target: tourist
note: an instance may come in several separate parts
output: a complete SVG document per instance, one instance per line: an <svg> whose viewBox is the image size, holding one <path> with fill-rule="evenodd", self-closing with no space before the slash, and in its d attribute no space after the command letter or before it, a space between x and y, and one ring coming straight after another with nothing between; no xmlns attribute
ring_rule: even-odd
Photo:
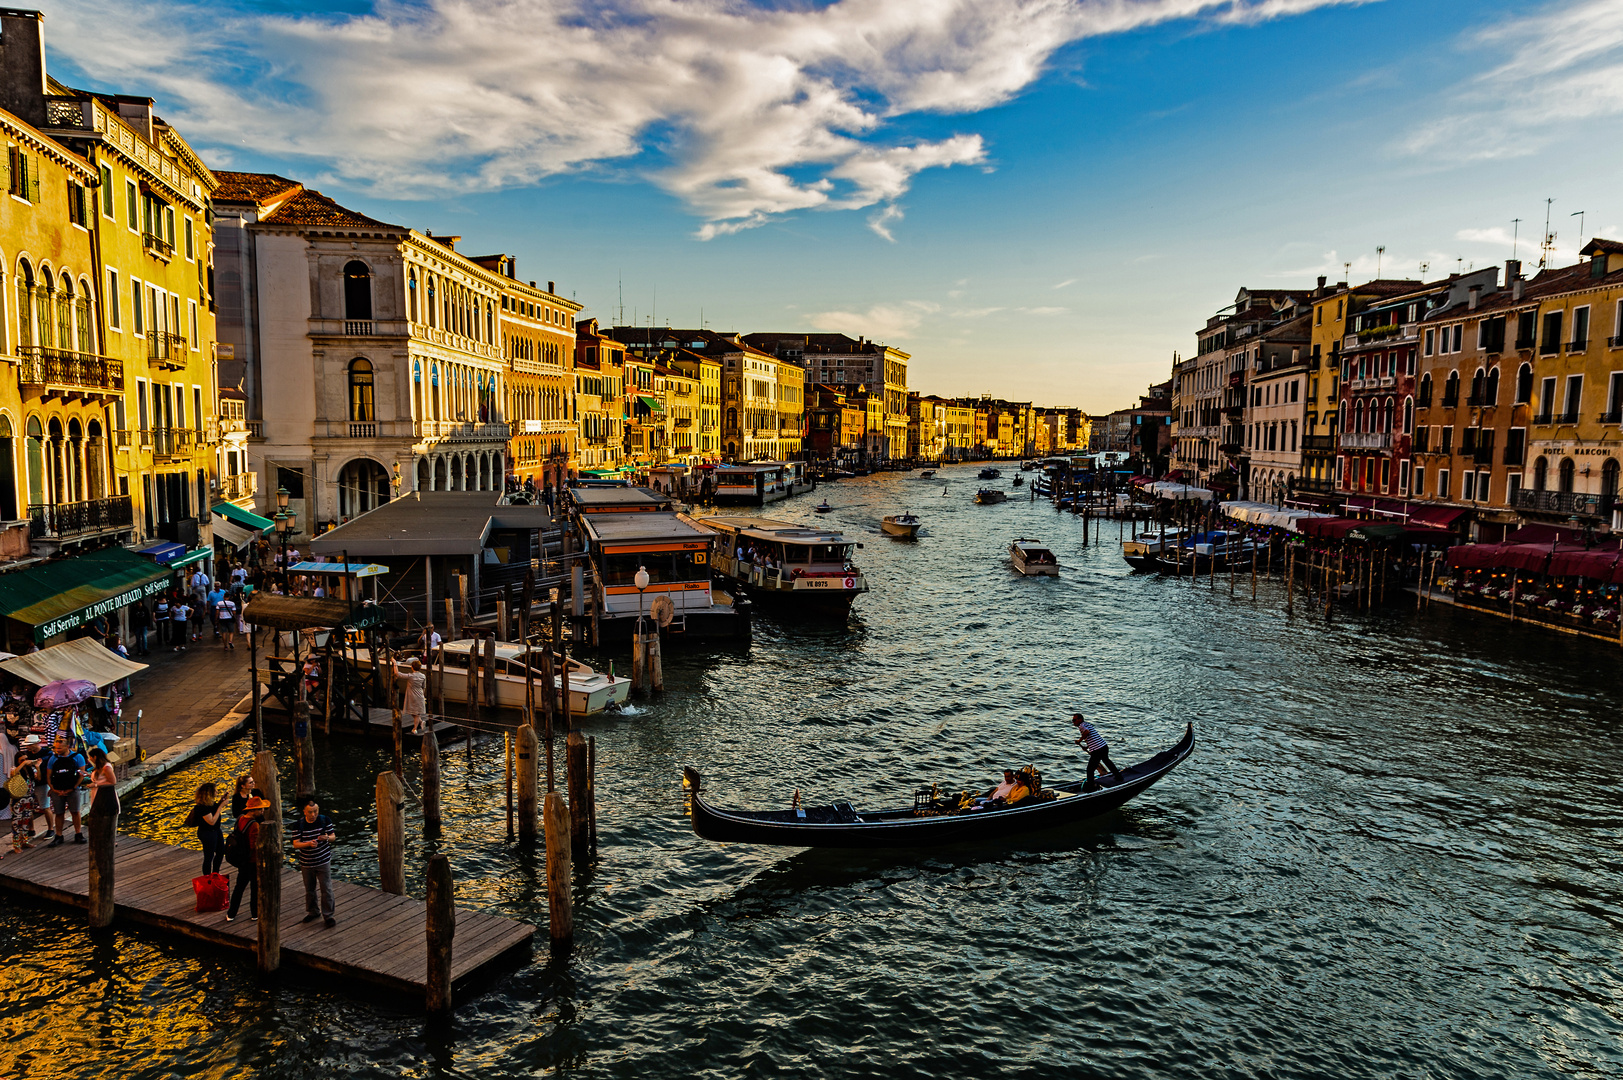
<svg viewBox="0 0 1623 1080"><path fill-rule="evenodd" d="M1015 775L1012 770L1005 769L1004 774L1004 780L992 790L989 797L991 801L1006 800L1016 785Z"/></svg>
<svg viewBox="0 0 1623 1080"><path fill-rule="evenodd" d="M332 928L336 922L331 880L331 846L335 839L335 829L330 819L320 813L319 803L314 796L306 796L300 803L301 814L291 828L292 845L296 852L305 887L307 912L302 921L310 922L321 916L325 927ZM317 899L319 889L319 912Z"/></svg>
<svg viewBox="0 0 1623 1080"><path fill-rule="evenodd" d="M172 613L170 599L167 593L160 595L155 606L154 617L158 630L160 647L167 646L170 640Z"/></svg>
<svg viewBox="0 0 1623 1080"><path fill-rule="evenodd" d="M426 676L422 669L422 662L414 657L410 662L409 670L403 671L398 662L394 662L394 671L396 678L406 683L406 691L404 697L403 713L413 721L412 735L422 735L425 729L426 719Z"/></svg>
<svg viewBox="0 0 1623 1080"><path fill-rule="evenodd" d="M199 564L190 578L188 583L192 597L196 600L205 600L212 582L210 576L206 573L201 564Z"/></svg>
<svg viewBox="0 0 1623 1080"><path fill-rule="evenodd" d="M173 651L177 652L185 651L189 640L191 608L185 599L178 599L171 607L171 637L174 644Z"/></svg>
<svg viewBox="0 0 1623 1080"><path fill-rule="evenodd" d="M238 616L238 604L228 595L222 593L213 608L215 618L216 636L222 641L224 649L234 651Z"/></svg>
<svg viewBox="0 0 1623 1080"><path fill-rule="evenodd" d="M237 778L231 804L231 820L234 822L246 812L246 805L251 796L259 794L253 787L251 774L243 774Z"/></svg>
<svg viewBox="0 0 1623 1080"><path fill-rule="evenodd" d="M96 797L102 789L108 789L112 794L113 815L117 816L120 810L116 787L116 774L107 752L100 746L91 748L90 755L91 763L90 792L91 796L90 807L94 810Z"/></svg>
<svg viewBox="0 0 1623 1080"><path fill-rule="evenodd" d="M35 792L40 773L39 755L42 742L38 735L30 734L22 742L15 762L7 775L8 790L12 792L12 849L14 853L33 847L33 819L37 812ZM14 784L13 779L22 777L23 784ZM24 789L22 794L17 794L18 787Z"/></svg>
<svg viewBox="0 0 1623 1080"><path fill-rule="evenodd" d="M72 749L67 732L59 731L55 737L50 754L45 758L43 774L49 791L51 816L54 820L54 837L50 842L51 847L61 846L65 841L66 821L70 811L75 832L74 843L86 843L83 835L78 791L86 769L84 758Z"/></svg>
<svg viewBox="0 0 1623 1080"><path fill-rule="evenodd" d="M239 872L225 917L227 921L234 921L239 910L242 893L246 889L249 894L249 918L257 920L257 875L260 823L263 810L269 807L268 800L252 795L245 804L244 812L236 821L236 831L244 835L245 847L239 861L232 863L238 868Z"/></svg>
<svg viewBox="0 0 1623 1080"><path fill-rule="evenodd" d="M428 623L417 641L417 648L423 655L424 662L431 662L435 650L441 646L442 638L436 631L435 623Z"/></svg>
<svg viewBox="0 0 1623 1080"><path fill-rule="evenodd" d="M227 594L223 587L217 584L206 594L204 610L200 613L202 619L207 619L214 622L214 632L216 640L219 640L222 634L222 629L217 620L210 617L217 611L219 603L226 599Z"/></svg>
<svg viewBox="0 0 1623 1080"><path fill-rule="evenodd" d="M1107 743L1099 732L1090 724L1086 722L1082 714L1073 714L1072 722L1079 732L1076 744L1085 746L1090 755L1086 779L1091 782L1100 766L1108 767L1115 781L1119 783L1122 778L1120 772L1109 757Z"/></svg>
<svg viewBox="0 0 1623 1080"><path fill-rule="evenodd" d="M204 783L197 788L194 794L194 804L184 824L195 829L203 854L201 874L205 876L219 872L224 852L224 835L220 823L221 800L218 795L217 785L213 783Z"/></svg>
<svg viewBox="0 0 1623 1080"><path fill-rule="evenodd" d="M248 572L245 566L239 564L232 569L230 573L231 590L235 594L240 594L245 588L247 584Z"/></svg>
<svg viewBox="0 0 1623 1080"><path fill-rule="evenodd" d="M151 626L152 616L144 600L135 602L131 607L129 618L129 623L139 655L143 657L149 656L148 633Z"/></svg>

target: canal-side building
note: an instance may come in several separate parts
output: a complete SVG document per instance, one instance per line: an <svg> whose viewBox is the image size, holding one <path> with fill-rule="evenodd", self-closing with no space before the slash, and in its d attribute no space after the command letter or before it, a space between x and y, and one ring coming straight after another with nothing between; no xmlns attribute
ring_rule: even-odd
<svg viewBox="0 0 1623 1080"><path fill-rule="evenodd" d="M744 343L804 370L802 386L820 384L838 387L848 393L860 386L867 393L881 398L881 421L877 431L869 433L881 460L906 455L909 418L907 406L907 373L911 355L896 348L861 337L854 339L842 333L755 332L741 336Z"/></svg>
<svg viewBox="0 0 1623 1080"><path fill-rule="evenodd" d="M1302 470L1303 452L1301 441L1305 422L1308 372L1311 340L1309 307L1302 305L1293 309L1301 313L1262 331L1256 344L1250 348L1247 364L1247 408L1243 415L1244 447L1250 465L1243 489L1247 498L1280 504L1293 495Z"/></svg>
<svg viewBox="0 0 1623 1080"><path fill-rule="evenodd" d="M508 450L509 479L516 483L530 482L538 487L561 486L576 472L578 421L574 373L577 303L557 295L555 282L548 281L545 288L518 278L515 257L502 254L471 259L495 277L499 290L498 333L506 363L506 413L510 431Z"/></svg>
<svg viewBox="0 0 1623 1080"><path fill-rule="evenodd" d="M625 464L625 426L626 404L624 373L625 345L602 334L595 318L578 322L576 329L576 400L578 413L577 466L581 474L594 477L619 475Z"/></svg>
<svg viewBox="0 0 1623 1080"><path fill-rule="evenodd" d="M694 464L719 462L722 400L722 366L719 360L685 348L678 348L670 355L669 364L673 371L693 385L691 434L683 440L689 447L688 453Z"/></svg>

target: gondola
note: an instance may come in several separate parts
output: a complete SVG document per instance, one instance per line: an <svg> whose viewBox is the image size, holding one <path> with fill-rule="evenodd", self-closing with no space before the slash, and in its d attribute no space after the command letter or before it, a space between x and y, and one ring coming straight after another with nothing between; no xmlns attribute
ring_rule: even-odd
<svg viewBox="0 0 1623 1080"><path fill-rule="evenodd" d="M1192 723L1176 745L1122 771L1120 783L1107 774L1091 785L1079 780L1052 785L1053 798L1043 801L1029 800L1011 808L943 812L934 803L876 811L858 811L848 802L779 810L732 810L713 806L703 799L701 774L691 767L684 768L684 785L690 790L692 826L700 837L717 841L807 847L852 848L900 848L1002 839L1033 831L1086 821L1115 810L1165 776L1190 755L1194 746Z"/></svg>

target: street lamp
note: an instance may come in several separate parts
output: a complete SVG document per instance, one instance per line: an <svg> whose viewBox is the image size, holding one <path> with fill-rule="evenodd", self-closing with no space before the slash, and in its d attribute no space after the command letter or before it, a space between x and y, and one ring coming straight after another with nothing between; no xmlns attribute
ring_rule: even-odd
<svg viewBox="0 0 1623 1080"><path fill-rule="evenodd" d="M287 553L289 540L296 526L296 514L285 509L279 509L274 519L276 529L280 537L281 547L281 561L284 577L284 585L291 589L290 576L288 572ZM287 494L284 488L278 492L279 506L285 507Z"/></svg>
<svg viewBox="0 0 1623 1080"><path fill-rule="evenodd" d="M650 577L645 566L640 566L634 577L634 583L639 593L639 615L638 632L640 636L644 631L643 620L643 604L644 592L650 583Z"/></svg>

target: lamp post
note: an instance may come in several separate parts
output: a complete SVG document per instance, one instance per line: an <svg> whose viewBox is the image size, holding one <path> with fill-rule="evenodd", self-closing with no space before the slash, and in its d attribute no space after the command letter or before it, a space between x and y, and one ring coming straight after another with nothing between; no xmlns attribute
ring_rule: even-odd
<svg viewBox="0 0 1623 1080"><path fill-rule="evenodd" d="M639 593L639 618L638 629L639 637L644 631L644 625L643 606L644 592L650 583L650 577L645 566L640 566L634 577L634 583Z"/></svg>
<svg viewBox="0 0 1623 1080"><path fill-rule="evenodd" d="M288 501L288 493L284 486L277 491L278 511L274 518L275 526L280 538L281 548L281 563L283 571L284 586L291 592L291 579L287 559L288 546L291 535L296 527L296 514L287 509Z"/></svg>

